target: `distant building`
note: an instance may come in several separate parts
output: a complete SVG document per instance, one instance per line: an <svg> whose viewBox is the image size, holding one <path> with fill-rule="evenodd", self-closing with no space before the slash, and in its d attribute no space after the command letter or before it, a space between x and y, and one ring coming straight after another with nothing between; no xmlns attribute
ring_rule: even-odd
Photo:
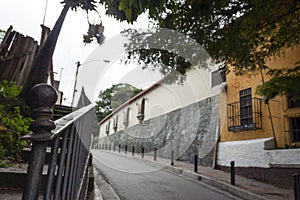
<svg viewBox="0 0 300 200"><path fill-rule="evenodd" d="M181 85L175 84L167 84L167 77L158 82L134 97L118 108L100 122L99 145L113 145L118 147L131 149L134 145L137 152L143 145L150 154L156 147L162 157L169 157L171 149L175 150L176 158L182 160L191 161L194 155L200 152L202 163L207 166L212 166L214 158L212 153L216 139L216 135L218 131L218 110L219 100L218 96L225 81L222 77L225 78L225 71L219 70L217 65L211 65L209 69L195 69L187 73L186 79ZM209 148L203 149L204 145Z"/></svg>

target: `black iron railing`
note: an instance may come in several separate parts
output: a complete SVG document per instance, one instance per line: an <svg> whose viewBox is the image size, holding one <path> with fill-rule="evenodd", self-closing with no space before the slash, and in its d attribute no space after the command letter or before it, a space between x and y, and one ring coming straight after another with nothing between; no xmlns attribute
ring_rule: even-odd
<svg viewBox="0 0 300 200"><path fill-rule="evenodd" d="M261 100L258 98L253 98L248 101L242 102L237 102L231 103L227 105L227 118L228 130L231 131L243 131L247 130L260 129L262 125L261 112Z"/></svg>
<svg viewBox="0 0 300 200"><path fill-rule="evenodd" d="M54 122L50 120L52 113L50 109L56 101L57 96L55 91L52 87L45 84L41 84L34 87L31 92L29 101L33 110L36 120L31 124L32 133L22 138L32 142L31 159L29 163L27 174L26 185L23 192L23 200L37 200L41 194L40 190L43 171L45 164L46 153L50 150L50 157L46 179L46 183L44 188L43 199L66 199L70 200L77 199L85 199L86 194L89 169L88 165L90 152L91 140L91 131L93 116L93 105L87 106L59 119Z"/></svg>

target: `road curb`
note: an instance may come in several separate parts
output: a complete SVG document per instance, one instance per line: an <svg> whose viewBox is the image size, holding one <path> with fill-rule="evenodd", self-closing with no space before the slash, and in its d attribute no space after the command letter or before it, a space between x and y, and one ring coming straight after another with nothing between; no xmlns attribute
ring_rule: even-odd
<svg viewBox="0 0 300 200"><path fill-rule="evenodd" d="M248 200L267 200L267 199L261 196L254 193L248 191L244 189L227 183L213 179L209 177L193 172L189 170L184 170L178 167L167 165L164 168L164 169L183 176L189 178L200 181L200 182L219 189L237 197Z"/></svg>
<svg viewBox="0 0 300 200"><path fill-rule="evenodd" d="M95 170L94 173L96 178L95 179L95 184L97 188L95 191L95 196L98 196L98 199L101 200L120 200L119 196L116 193L109 183L105 180L97 168L95 166ZM100 195L99 193L100 191Z"/></svg>
<svg viewBox="0 0 300 200"><path fill-rule="evenodd" d="M163 168L166 170L168 170L177 174L182 174L183 172L184 171L180 168L172 166L167 165Z"/></svg>
<svg viewBox="0 0 300 200"><path fill-rule="evenodd" d="M182 175L196 180L201 181L201 175L197 173L187 170L183 170Z"/></svg>
<svg viewBox="0 0 300 200"><path fill-rule="evenodd" d="M217 188L227 192L243 199L256 200L267 200L267 199L261 196L236 186L220 181L215 180L209 177L202 175L201 176L201 182L206 184Z"/></svg>

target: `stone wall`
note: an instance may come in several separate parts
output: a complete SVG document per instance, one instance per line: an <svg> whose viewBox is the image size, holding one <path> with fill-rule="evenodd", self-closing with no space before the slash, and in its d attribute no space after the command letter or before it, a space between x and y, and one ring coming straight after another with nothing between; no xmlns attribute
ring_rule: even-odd
<svg viewBox="0 0 300 200"><path fill-rule="evenodd" d="M216 138L216 133L218 129L218 119L219 101L218 96L214 96L192 104L157 117L142 122L143 123L132 126L103 138L99 139L98 146L109 148L109 145L112 149L114 144L118 148L119 144L123 150L127 146L127 151L132 151L133 145L136 152L141 152L142 146L145 148L145 154L153 154L154 148L157 148L157 155L161 157L170 158L172 150L174 151L175 159L193 163L194 155L199 155L199 164L205 166L212 166L214 157L213 159L214 146Z"/></svg>

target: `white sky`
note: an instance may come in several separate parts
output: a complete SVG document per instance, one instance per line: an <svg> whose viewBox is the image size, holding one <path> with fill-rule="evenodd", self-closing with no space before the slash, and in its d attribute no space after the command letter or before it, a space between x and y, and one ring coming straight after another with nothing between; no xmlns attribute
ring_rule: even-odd
<svg viewBox="0 0 300 200"><path fill-rule="evenodd" d="M88 25L85 11L74 12L70 10L66 18L62 29L60 35L53 58L54 70L57 73L55 77L58 81L61 75L61 81L60 90L64 92L64 97L68 99L64 102L68 105L71 101L75 78L76 65L75 62L79 61L84 64L89 55L99 46L96 44L90 44L85 46L82 41L82 35L88 30ZM34 38L35 40L39 41L41 31L40 24L42 24L45 10L46 0L1 0L0 5L0 28L5 30L11 25L13 26L14 30ZM102 22L105 28L104 34L107 41L117 35L125 28L131 27L136 28L147 28L148 24L148 20L146 15L142 16L134 25L129 25L125 22L121 23L110 17L104 15L105 11L103 7L99 7L99 12L102 18ZM48 0L47 12L45 19L45 25L52 29L62 9L61 0ZM96 59L108 59L107 57L99 58ZM157 81L158 77L155 78Z"/></svg>

